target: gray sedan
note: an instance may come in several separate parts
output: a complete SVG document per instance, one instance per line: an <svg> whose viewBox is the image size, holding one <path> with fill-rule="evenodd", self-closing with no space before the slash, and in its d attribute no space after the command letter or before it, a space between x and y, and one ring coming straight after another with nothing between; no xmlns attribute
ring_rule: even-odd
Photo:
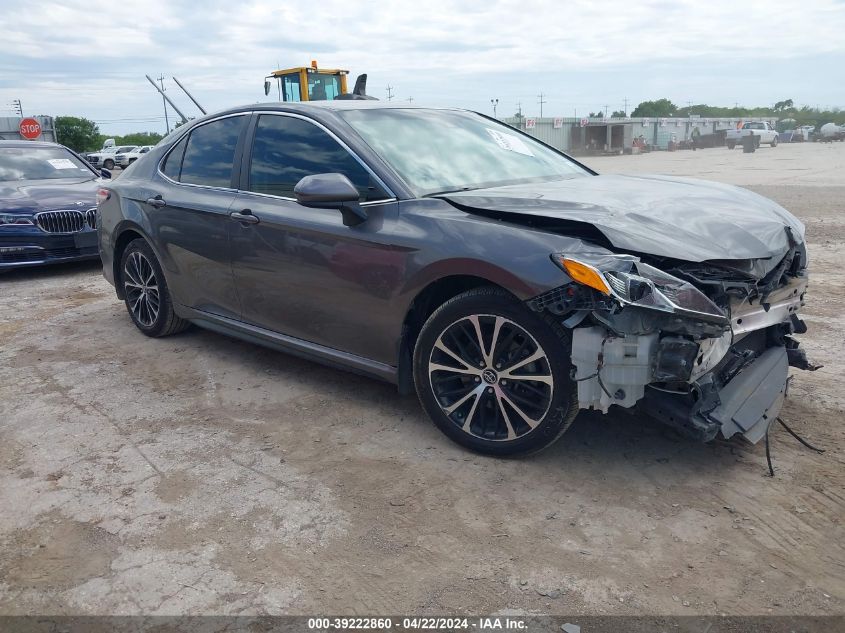
<svg viewBox="0 0 845 633"><path fill-rule="evenodd" d="M428 415L445 434L472 450L501 455L532 452L553 443L569 426L580 409L624 408L654 417L701 441L741 434L755 443L765 436L784 399L789 367L812 368L794 337L807 329L798 316L807 283L807 257L802 223L775 203L743 189L680 178L603 176L521 132L479 114L453 109L429 109L356 101L313 104L270 104L237 108L211 115L179 128L99 195L99 243L106 275L137 328L152 338L176 333L193 324L394 383L404 392L416 392Z"/></svg>

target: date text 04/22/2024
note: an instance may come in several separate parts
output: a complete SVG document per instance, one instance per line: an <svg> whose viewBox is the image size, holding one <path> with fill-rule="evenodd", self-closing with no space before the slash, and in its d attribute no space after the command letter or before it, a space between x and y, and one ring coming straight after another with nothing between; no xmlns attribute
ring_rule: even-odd
<svg viewBox="0 0 845 633"><path fill-rule="evenodd" d="M510 617L495 617L465 618L433 617L408 617L395 620L391 618L377 617L308 618L308 629L314 631L361 630L390 630L394 628L398 630L444 630L448 631L463 630L527 630L527 624L523 619Z"/></svg>

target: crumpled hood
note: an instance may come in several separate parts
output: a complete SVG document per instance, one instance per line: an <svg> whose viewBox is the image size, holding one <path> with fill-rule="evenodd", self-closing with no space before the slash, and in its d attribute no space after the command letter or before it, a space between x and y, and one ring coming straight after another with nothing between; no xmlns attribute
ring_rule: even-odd
<svg viewBox="0 0 845 633"><path fill-rule="evenodd" d="M696 262L715 260L741 260L771 258L774 266L790 248L786 227L790 228L796 242L804 240L804 226L800 221L773 201L738 187L693 179L662 176L637 176L602 175L578 177L560 181L515 185L439 195L467 211L475 209L500 213L535 216L590 224L600 231L616 249Z"/></svg>
<svg viewBox="0 0 845 633"><path fill-rule="evenodd" d="M82 181L78 179L61 179L53 181L38 181L0 182L0 213L35 213L41 211L59 209L76 209L83 210L96 206L96 192L98 185L96 178Z"/></svg>

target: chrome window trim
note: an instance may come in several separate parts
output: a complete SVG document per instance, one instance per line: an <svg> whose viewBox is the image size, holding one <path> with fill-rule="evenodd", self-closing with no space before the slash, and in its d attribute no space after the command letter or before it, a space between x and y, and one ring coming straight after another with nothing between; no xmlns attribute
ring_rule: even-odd
<svg viewBox="0 0 845 633"><path fill-rule="evenodd" d="M348 144L335 134L335 133L320 122L308 117L297 113L276 111L257 110L252 113L259 115L270 115L287 117L301 119L319 128L328 134L332 138L358 162L375 180L380 187L388 194L388 198L381 200L368 201L361 203L362 206L395 201L398 199L396 195L372 169L368 164L364 161L350 148ZM262 194L243 189L244 192L259 195L272 197L296 202L295 198L291 198L270 194ZM249 158L251 164L251 155Z"/></svg>
<svg viewBox="0 0 845 633"><path fill-rule="evenodd" d="M295 198L246 190L241 189L236 191L239 193L267 198L271 198L277 200L292 202L299 204ZM397 198L393 197L378 200L362 202L361 201L360 206L364 207L390 203L397 202Z"/></svg>
<svg viewBox="0 0 845 633"><path fill-rule="evenodd" d="M185 183L178 181L174 181L163 173L162 166L175 148L180 142L191 134L194 130L211 123L228 118L243 116L248 117L253 113L249 112L239 112L219 116L191 127L174 142L165 154L159 161L157 167L157 174L170 183L180 186L191 187L218 191L235 192L239 190L229 187L222 187L210 185L203 185L192 183Z"/></svg>

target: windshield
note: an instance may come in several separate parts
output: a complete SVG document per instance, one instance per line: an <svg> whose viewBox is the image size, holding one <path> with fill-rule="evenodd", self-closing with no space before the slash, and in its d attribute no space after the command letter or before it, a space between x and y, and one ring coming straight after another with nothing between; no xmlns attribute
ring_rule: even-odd
<svg viewBox="0 0 845 633"><path fill-rule="evenodd" d="M95 178L94 172L63 147L35 147L33 148L0 148L0 181L37 180L71 178Z"/></svg>
<svg viewBox="0 0 845 633"><path fill-rule="evenodd" d="M588 174L584 169L564 156L514 129L471 112L447 110L405 109L363 109L339 112L342 116L387 163L396 170L417 195L422 196L453 191L531 182L565 179Z"/></svg>
<svg viewBox="0 0 845 633"><path fill-rule="evenodd" d="M333 100L341 93L340 75L333 75L310 73L308 75L308 88L309 100L313 101L318 100Z"/></svg>

